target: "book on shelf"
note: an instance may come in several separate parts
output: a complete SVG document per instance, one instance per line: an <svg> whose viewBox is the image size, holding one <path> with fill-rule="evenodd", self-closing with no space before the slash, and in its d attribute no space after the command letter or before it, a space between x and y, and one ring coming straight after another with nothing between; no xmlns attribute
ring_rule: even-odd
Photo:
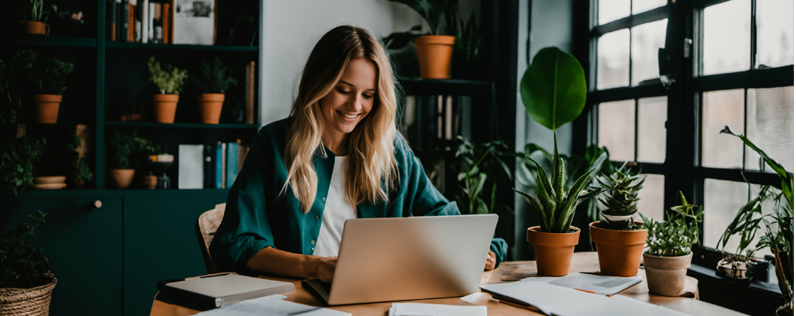
<svg viewBox="0 0 796 316"><path fill-rule="evenodd" d="M172 30L171 23L171 4L167 2L162 4L162 35L164 44L171 44L171 28Z"/></svg>
<svg viewBox="0 0 796 316"><path fill-rule="evenodd" d="M239 173L241 169L245 160L245 158L249 151L249 147L245 146L240 143L240 140L238 140L238 145L239 143L238 150L238 171Z"/></svg>
<svg viewBox="0 0 796 316"><path fill-rule="evenodd" d="M135 42L135 13L136 9L135 0L131 0L128 2L127 23L128 21L127 38L127 42Z"/></svg>
<svg viewBox="0 0 796 316"><path fill-rule="evenodd" d="M223 189L223 179L222 175L223 171L223 153L222 144L220 141L214 146L215 156L214 170L215 186L216 189Z"/></svg>
<svg viewBox="0 0 796 316"><path fill-rule="evenodd" d="M162 4L160 3L155 3L151 6L153 17L150 22L151 26L150 30L151 32L150 36L150 40L155 43L163 43L162 30L162 8L161 10Z"/></svg>
<svg viewBox="0 0 796 316"><path fill-rule="evenodd" d="M140 16L142 17L140 22L141 26L140 34L137 35L136 40L137 42L146 43L148 42L148 31L147 22L149 19L149 11L145 9L149 4L149 0L142 0L142 8Z"/></svg>
<svg viewBox="0 0 796 316"><path fill-rule="evenodd" d="M238 174L238 158L239 142L229 142L227 144L227 148L226 155L227 153L226 162L226 184L225 188L229 188L233 185L236 178Z"/></svg>
<svg viewBox="0 0 796 316"><path fill-rule="evenodd" d="M117 16L118 5L116 0L109 0L107 4L107 15L108 17L106 21L106 40L111 41L116 41Z"/></svg>
<svg viewBox="0 0 796 316"><path fill-rule="evenodd" d="M126 34L128 33L128 20L127 18L129 10L129 1L125 0L121 0L119 3L120 8L118 11L118 20L120 24L119 29L117 36L117 40L121 42L128 42L128 38Z"/></svg>
<svg viewBox="0 0 796 316"><path fill-rule="evenodd" d="M254 114L255 92L255 80L256 78L255 61L250 61L246 67L246 89L245 87L246 95L246 124L254 124Z"/></svg>
<svg viewBox="0 0 796 316"><path fill-rule="evenodd" d="M213 145L204 145L204 175L205 175L204 179L204 183L203 188L215 188L215 175L213 167L214 157Z"/></svg>
<svg viewBox="0 0 796 316"><path fill-rule="evenodd" d="M178 189L202 189L204 185L204 161L204 145L186 145L179 145L178 162Z"/></svg>

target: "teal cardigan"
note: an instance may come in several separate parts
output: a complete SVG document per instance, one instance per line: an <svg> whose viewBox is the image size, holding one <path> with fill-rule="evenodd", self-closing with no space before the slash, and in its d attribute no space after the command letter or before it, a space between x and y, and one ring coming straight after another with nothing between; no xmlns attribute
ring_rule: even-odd
<svg viewBox="0 0 796 316"><path fill-rule="evenodd" d="M294 253L312 255L320 231L324 208L334 165L334 154L327 149L314 157L313 164L318 180L316 197L309 213L305 214L298 200L290 188L279 194L287 178L287 170L283 158L287 140L288 118L263 127L257 134L237 178L229 191L224 218L213 239L209 249L217 271L233 271L250 274L245 264L256 253L267 246ZM388 193L389 202L372 203L357 205L357 218L461 215L455 202L449 202L429 181L418 158L414 155L403 137L398 135L394 143L399 180L397 186ZM503 239L494 238L490 246L499 263L505 260L507 245Z"/></svg>

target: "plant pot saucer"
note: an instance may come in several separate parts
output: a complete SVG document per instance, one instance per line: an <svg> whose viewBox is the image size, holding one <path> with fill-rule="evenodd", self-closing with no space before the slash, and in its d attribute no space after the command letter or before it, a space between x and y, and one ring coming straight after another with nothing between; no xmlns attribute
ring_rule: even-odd
<svg viewBox="0 0 796 316"><path fill-rule="evenodd" d="M33 188L39 190L56 190L65 188L68 185L65 183L53 183L49 184L34 184Z"/></svg>
<svg viewBox="0 0 796 316"><path fill-rule="evenodd" d="M66 179L66 176L42 176L40 177L34 177L33 181L35 185L46 184L58 184L65 183Z"/></svg>

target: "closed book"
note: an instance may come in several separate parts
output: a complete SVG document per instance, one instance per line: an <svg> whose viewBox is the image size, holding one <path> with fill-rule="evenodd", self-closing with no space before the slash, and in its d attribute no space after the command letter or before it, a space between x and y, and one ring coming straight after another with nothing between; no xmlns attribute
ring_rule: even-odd
<svg viewBox="0 0 796 316"><path fill-rule="evenodd" d="M221 147L222 156L221 167L221 179L222 183L221 188L223 189L227 189L226 168L227 155L226 150L227 144L222 142Z"/></svg>
<svg viewBox="0 0 796 316"><path fill-rule="evenodd" d="M161 296L171 303L199 310L207 310L230 305L245 300L271 295L295 291L293 283L275 281L233 274L222 275L209 276L198 278L190 278L186 280L167 283L161 287L158 299L162 301Z"/></svg>
<svg viewBox="0 0 796 316"><path fill-rule="evenodd" d="M214 181L213 162L213 154L212 145L204 145L204 176L205 174L204 181L204 187L209 189L215 187Z"/></svg>
<svg viewBox="0 0 796 316"><path fill-rule="evenodd" d="M141 42L141 38L143 15L144 10L139 10L135 9L136 8L142 8L141 3L142 5L143 0L130 0L131 4L134 8L134 36L134 42Z"/></svg>
<svg viewBox="0 0 796 316"><path fill-rule="evenodd" d="M255 81L255 61L250 61L247 67L246 76L247 74L246 81L246 124L254 124L254 113L255 95L254 91Z"/></svg>
<svg viewBox="0 0 796 316"><path fill-rule="evenodd" d="M178 176L178 189L202 189L204 184L204 145L179 145Z"/></svg>
<svg viewBox="0 0 796 316"><path fill-rule="evenodd" d="M149 12L148 21L147 19L148 27L149 32L148 30L149 41L153 43L154 37L154 30L155 8L155 3L151 2L148 8Z"/></svg>
<svg viewBox="0 0 796 316"><path fill-rule="evenodd" d="M129 22L128 18L129 10L129 1L125 0L122 0L121 4L121 8L119 11L120 31L118 35L118 40L121 42L128 42L129 40L128 35L127 37L128 31L128 26Z"/></svg>
<svg viewBox="0 0 796 316"><path fill-rule="evenodd" d="M135 6L132 2L128 4L128 10L127 19L128 23L127 36L128 42L134 42L135 40L135 34L134 30L135 24Z"/></svg>
<svg viewBox="0 0 796 316"><path fill-rule="evenodd" d="M214 165L215 183L215 189L223 189L222 175L223 167L222 169L223 161L223 156L222 145L219 141L215 146L215 161Z"/></svg>
<svg viewBox="0 0 796 316"><path fill-rule="evenodd" d="M237 176L238 172L238 148L239 144L236 142L227 143L227 157L226 164L227 162L226 171L226 188L231 188Z"/></svg>
<svg viewBox="0 0 796 316"><path fill-rule="evenodd" d="M170 22L171 24L171 14L170 10L171 6L169 3L162 3L162 12L163 44L171 44L170 36L171 28Z"/></svg>
<svg viewBox="0 0 796 316"><path fill-rule="evenodd" d="M145 9L142 10L142 33L141 42L144 43L148 43L148 35L150 31L147 21L149 20L149 11ZM142 0L142 8L147 8L149 5L149 0Z"/></svg>

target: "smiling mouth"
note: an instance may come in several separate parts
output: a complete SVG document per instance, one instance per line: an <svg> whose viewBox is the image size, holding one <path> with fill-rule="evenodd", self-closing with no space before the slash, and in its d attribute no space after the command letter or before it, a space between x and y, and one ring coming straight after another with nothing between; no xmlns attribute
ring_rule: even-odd
<svg viewBox="0 0 796 316"><path fill-rule="evenodd" d="M353 115L349 114L339 111L336 112L345 118L349 119L353 119L355 118L360 114L357 114Z"/></svg>

